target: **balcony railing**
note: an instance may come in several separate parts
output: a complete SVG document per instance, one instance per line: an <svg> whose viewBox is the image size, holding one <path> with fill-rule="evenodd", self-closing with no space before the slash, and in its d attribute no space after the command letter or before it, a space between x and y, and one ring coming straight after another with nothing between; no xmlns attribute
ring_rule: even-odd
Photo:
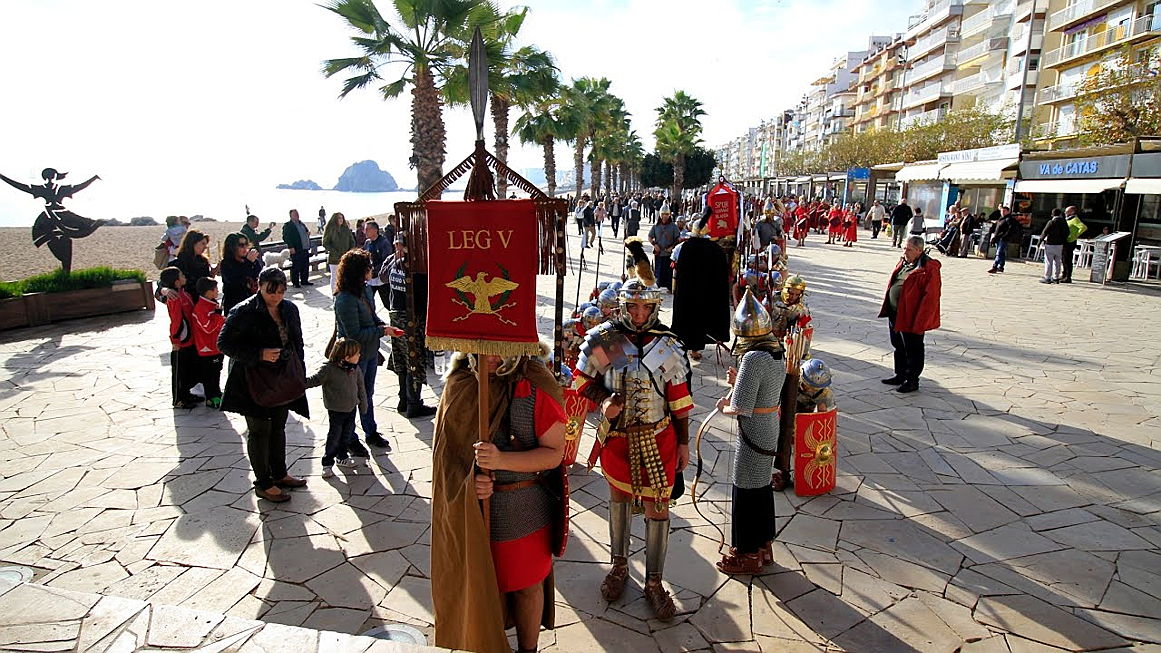
<svg viewBox="0 0 1161 653"><path fill-rule="evenodd" d="M909 49L909 57L916 58L921 57L925 54L948 43L957 43L960 39L960 28L956 25L951 25L937 30L917 41Z"/></svg>
<svg viewBox="0 0 1161 653"><path fill-rule="evenodd" d="M1005 37L999 38L986 39L975 45L960 50L956 57L957 64L961 66L986 54L993 51L1001 51L1007 49L1008 45L1008 39Z"/></svg>
<svg viewBox="0 0 1161 653"><path fill-rule="evenodd" d="M912 90L905 95L902 101L902 106L904 109L927 103L935 100L945 95L951 95L949 85L937 82L933 84L929 84L921 88Z"/></svg>
<svg viewBox="0 0 1161 653"><path fill-rule="evenodd" d="M1063 83L1041 88L1038 92L1039 103L1050 103L1074 97L1078 94L1079 90L1078 85L1074 83Z"/></svg>
<svg viewBox="0 0 1161 653"><path fill-rule="evenodd" d="M1054 31L1085 18L1094 13L1110 6L1117 4L1124 0L1079 0L1048 16L1047 20L1046 31Z"/></svg>
<svg viewBox="0 0 1161 653"><path fill-rule="evenodd" d="M1042 138L1060 138L1072 136L1078 134L1078 129L1074 119L1063 120L1038 124L1036 130L1038 136Z"/></svg>
<svg viewBox="0 0 1161 653"><path fill-rule="evenodd" d="M1074 41L1049 52L1042 57L1042 66L1055 66L1071 59L1093 53L1126 41L1132 38L1154 32L1161 32L1161 13L1153 15L1146 15L1128 23L1109 28L1101 32L1091 35L1086 39Z"/></svg>
<svg viewBox="0 0 1161 653"><path fill-rule="evenodd" d="M915 67L908 76L908 83L913 84L943 72L944 71L955 67L956 62L956 58L954 54L943 54L928 62Z"/></svg>
<svg viewBox="0 0 1161 653"><path fill-rule="evenodd" d="M998 18L1011 15L1014 9L1013 3L1009 1L999 5L993 5L988 7L969 18L963 20L960 26L960 32L961 38L966 38L989 26Z"/></svg>
<svg viewBox="0 0 1161 653"><path fill-rule="evenodd" d="M954 95L964 94L977 89L985 87L989 85L1002 83L1004 78L1002 71L998 69L992 70L984 70L964 78L957 80L951 84L951 90Z"/></svg>
<svg viewBox="0 0 1161 653"><path fill-rule="evenodd" d="M1037 13L1041 13L1046 12L1049 4L1048 0L1022 0L1017 6L1014 12L1014 19L1018 21L1027 16L1034 7Z"/></svg>
<svg viewBox="0 0 1161 653"><path fill-rule="evenodd" d="M943 119L947 115L947 110L941 108L902 118L901 123L903 127L908 127L920 124L931 124Z"/></svg>

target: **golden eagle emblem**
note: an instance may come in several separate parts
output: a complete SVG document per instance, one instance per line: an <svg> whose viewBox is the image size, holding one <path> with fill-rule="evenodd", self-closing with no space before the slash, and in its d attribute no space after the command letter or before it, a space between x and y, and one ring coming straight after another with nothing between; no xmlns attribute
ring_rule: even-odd
<svg viewBox="0 0 1161 653"><path fill-rule="evenodd" d="M803 438L808 449L799 456L808 461L803 472L808 486L812 489L835 485L836 465L835 452L836 440L833 420L816 420L811 422Z"/></svg>
<svg viewBox="0 0 1161 653"><path fill-rule="evenodd" d="M474 279L470 275L464 273L466 265L457 270L457 278L444 285L457 291L457 299L452 300L467 308L468 312L452 321L464 321L473 315L494 315L503 323L515 326L515 322L506 319L500 312L506 309L516 305L508 302L511 293L521 285L510 280L507 271L502 266L498 266L503 274L503 278L492 275L491 280L486 272L477 272ZM467 300L470 294L472 301ZM500 297L495 301L491 298Z"/></svg>

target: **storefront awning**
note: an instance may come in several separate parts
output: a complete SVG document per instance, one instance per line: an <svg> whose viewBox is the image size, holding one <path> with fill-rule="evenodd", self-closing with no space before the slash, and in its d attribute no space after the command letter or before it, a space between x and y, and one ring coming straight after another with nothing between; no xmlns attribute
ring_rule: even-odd
<svg viewBox="0 0 1161 653"><path fill-rule="evenodd" d="M1161 194L1161 178L1132 178L1127 181L1125 189L1125 193L1142 194Z"/></svg>
<svg viewBox="0 0 1161 653"><path fill-rule="evenodd" d="M1003 172L1013 168L1020 162L1018 158L954 163L946 165L939 173L939 178L947 180L987 180L999 183L1004 182Z"/></svg>
<svg viewBox="0 0 1161 653"><path fill-rule="evenodd" d="M946 165L937 162L931 163L913 164L905 166L895 174L895 180L907 182L925 180L934 180L939 179L939 171Z"/></svg>
<svg viewBox="0 0 1161 653"><path fill-rule="evenodd" d="M812 181L812 177L808 175L806 176L802 176L798 177L793 180L796 183L807 183Z"/></svg>
<svg viewBox="0 0 1161 653"><path fill-rule="evenodd" d="M1106 179L1067 179L1045 180L1018 180L1014 190L1018 192L1039 193L1070 193L1074 194L1093 193L1099 193L1105 190L1118 188L1124 183L1124 179L1118 178Z"/></svg>

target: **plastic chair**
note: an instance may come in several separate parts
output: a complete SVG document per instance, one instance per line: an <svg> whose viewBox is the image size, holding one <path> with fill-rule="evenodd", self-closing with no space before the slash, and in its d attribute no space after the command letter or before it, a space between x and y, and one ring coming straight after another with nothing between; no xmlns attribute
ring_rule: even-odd
<svg viewBox="0 0 1161 653"><path fill-rule="evenodd" d="M1032 235L1030 238L1029 245L1025 253L1025 257L1035 262L1042 259L1043 252L1040 246L1041 235Z"/></svg>
<svg viewBox="0 0 1161 653"><path fill-rule="evenodd" d="M1073 264L1074 268L1091 268L1093 252L1092 240L1078 240L1076 243L1076 248L1073 255Z"/></svg>

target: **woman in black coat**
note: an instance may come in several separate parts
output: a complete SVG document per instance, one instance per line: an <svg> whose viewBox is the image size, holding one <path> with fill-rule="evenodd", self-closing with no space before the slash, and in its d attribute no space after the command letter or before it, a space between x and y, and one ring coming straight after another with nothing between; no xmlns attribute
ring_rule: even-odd
<svg viewBox="0 0 1161 653"><path fill-rule="evenodd" d="M195 305L198 299L196 288L197 281L202 278L217 276L219 267L211 265L206 255L210 240L208 235L196 229L190 229L185 232L174 259L168 265L179 268L186 279L185 290L190 294Z"/></svg>
<svg viewBox="0 0 1161 653"><path fill-rule="evenodd" d="M247 423L247 453L255 478L255 495L276 503L290 500L290 494L281 489L306 486L306 481L289 475L285 460L285 427L289 411L293 411L304 417L309 416L305 393L284 405L271 408L260 406L253 400L247 380L247 370L259 365L275 363L287 355L297 355L301 362L304 356L303 334L298 309L292 302L283 299L287 286L286 275L279 268L266 268L259 276L259 290L257 294L241 302L230 311L218 340L219 349L236 363L229 372L220 409L243 415Z"/></svg>
<svg viewBox="0 0 1161 653"><path fill-rule="evenodd" d="M231 233L224 239L220 269L222 281L222 309L227 313L236 305L257 292L259 274L262 269L262 261L257 250L244 233Z"/></svg>

